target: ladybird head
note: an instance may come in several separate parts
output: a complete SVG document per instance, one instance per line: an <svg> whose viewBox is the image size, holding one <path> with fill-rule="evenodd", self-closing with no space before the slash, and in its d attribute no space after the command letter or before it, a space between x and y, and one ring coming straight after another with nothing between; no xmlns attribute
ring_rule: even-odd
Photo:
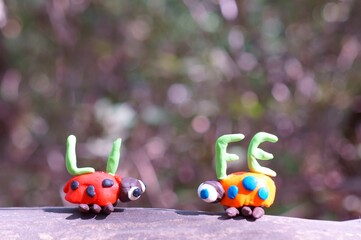
<svg viewBox="0 0 361 240"><path fill-rule="evenodd" d="M220 202L223 197L225 192L222 185L221 185L219 181L206 181L199 185L197 192L199 197L199 198L208 203L215 203Z"/></svg>
<svg viewBox="0 0 361 240"><path fill-rule="evenodd" d="M144 183L140 180L130 177L125 177L121 179L120 192L119 197L120 201L125 202L133 201L138 199L144 193L146 188Z"/></svg>

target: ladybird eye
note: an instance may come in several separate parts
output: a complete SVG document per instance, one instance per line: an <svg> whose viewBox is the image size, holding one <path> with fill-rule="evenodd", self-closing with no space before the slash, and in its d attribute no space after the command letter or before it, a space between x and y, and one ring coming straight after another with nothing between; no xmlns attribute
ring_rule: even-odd
<svg viewBox="0 0 361 240"><path fill-rule="evenodd" d="M140 188L136 187L132 187L128 192L128 198L133 201L138 199L141 195L142 194L142 190Z"/></svg>
<svg viewBox="0 0 361 240"><path fill-rule="evenodd" d="M216 202L218 197L218 195L217 191L215 187L209 184L201 184L198 188L198 196L204 201L208 203Z"/></svg>
<svg viewBox="0 0 361 240"><path fill-rule="evenodd" d="M139 181L139 182L141 186L142 193L144 193L146 189L146 187L144 183L140 180Z"/></svg>

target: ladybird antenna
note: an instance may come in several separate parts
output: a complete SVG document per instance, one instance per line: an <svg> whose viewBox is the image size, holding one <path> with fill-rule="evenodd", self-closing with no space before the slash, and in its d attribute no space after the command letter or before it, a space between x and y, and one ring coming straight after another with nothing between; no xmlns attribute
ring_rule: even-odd
<svg viewBox="0 0 361 240"><path fill-rule="evenodd" d="M117 140L113 142L113 144L111 152L108 158L106 170L106 172L114 176L118 168L120 155L120 150L122 141L121 138L118 138Z"/></svg>
<svg viewBox="0 0 361 240"><path fill-rule="evenodd" d="M95 172L94 168L88 167L78 168L77 165L76 153L75 149L76 143L76 138L74 135L70 135L67 139L66 155L65 159L66 161L66 167L68 172L72 175L80 175L82 174Z"/></svg>
<svg viewBox="0 0 361 240"><path fill-rule="evenodd" d="M249 168L251 172L260 173L273 177L276 176L276 172L271 169L266 167L262 167L257 161L257 159L260 160L268 160L273 159L273 154L267 152L257 147L262 143L265 142L270 142L274 143L278 141L278 140L277 136L264 132L259 132L253 137L249 145L248 152L248 168Z"/></svg>
<svg viewBox="0 0 361 240"><path fill-rule="evenodd" d="M215 145L216 165L216 174L218 179L220 180L226 177L227 177L227 162L230 161L234 161L239 159L239 155L227 153L227 149L228 143L241 141L245 136L242 134L230 134L228 135L224 135L218 138Z"/></svg>

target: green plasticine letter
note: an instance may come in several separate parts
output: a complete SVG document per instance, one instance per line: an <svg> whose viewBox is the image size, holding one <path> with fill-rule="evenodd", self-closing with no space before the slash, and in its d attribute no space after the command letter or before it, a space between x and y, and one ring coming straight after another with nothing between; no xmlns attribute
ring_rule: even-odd
<svg viewBox="0 0 361 240"><path fill-rule="evenodd" d="M262 160L268 160L273 159L273 155L257 147L262 143L265 142L270 142L274 143L278 141L278 140L277 136L268 133L262 132L258 132L252 139L249 146L248 151L248 165L250 172L261 173L272 177L276 176L276 172L269 168L260 166L260 165L257 161L257 159Z"/></svg>
<svg viewBox="0 0 361 240"><path fill-rule="evenodd" d="M66 167L68 172L72 175L80 175L82 174L95 172L94 168L88 167L78 168L77 166L77 162L75 149L76 143L76 138L74 135L70 135L67 139L66 156Z"/></svg>
<svg viewBox="0 0 361 240"><path fill-rule="evenodd" d="M113 142L113 144L111 152L108 158L108 160L106 168L106 172L114 176L118 168L120 155L120 150L122 141L121 138L118 138L117 140Z"/></svg>
<svg viewBox="0 0 361 240"><path fill-rule="evenodd" d="M226 177L227 175L227 162L230 161L234 161L239 159L239 157L235 154L230 154L226 152L228 144L228 143L241 141L245 136L242 134L230 134L228 135L224 135L218 138L215 145L216 165L216 174L218 179L220 180Z"/></svg>

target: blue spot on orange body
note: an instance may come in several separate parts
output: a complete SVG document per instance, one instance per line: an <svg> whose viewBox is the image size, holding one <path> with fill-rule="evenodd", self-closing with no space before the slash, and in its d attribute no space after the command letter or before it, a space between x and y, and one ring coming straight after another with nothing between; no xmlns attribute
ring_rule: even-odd
<svg viewBox="0 0 361 240"><path fill-rule="evenodd" d="M257 186L257 179L253 176L249 176L245 177L242 181L242 184L245 189L251 191L255 190Z"/></svg>
<svg viewBox="0 0 361 240"><path fill-rule="evenodd" d="M203 189L202 191L201 189L200 196L202 199L207 199L209 196L209 191L207 189Z"/></svg>
<svg viewBox="0 0 361 240"><path fill-rule="evenodd" d="M233 185L231 186L230 186L227 192L227 196L231 199L233 199L237 196L238 192L238 187Z"/></svg>
<svg viewBox="0 0 361 240"><path fill-rule="evenodd" d="M258 195L262 200L266 200L268 198L269 194L269 190L265 187L261 187L258 191Z"/></svg>

